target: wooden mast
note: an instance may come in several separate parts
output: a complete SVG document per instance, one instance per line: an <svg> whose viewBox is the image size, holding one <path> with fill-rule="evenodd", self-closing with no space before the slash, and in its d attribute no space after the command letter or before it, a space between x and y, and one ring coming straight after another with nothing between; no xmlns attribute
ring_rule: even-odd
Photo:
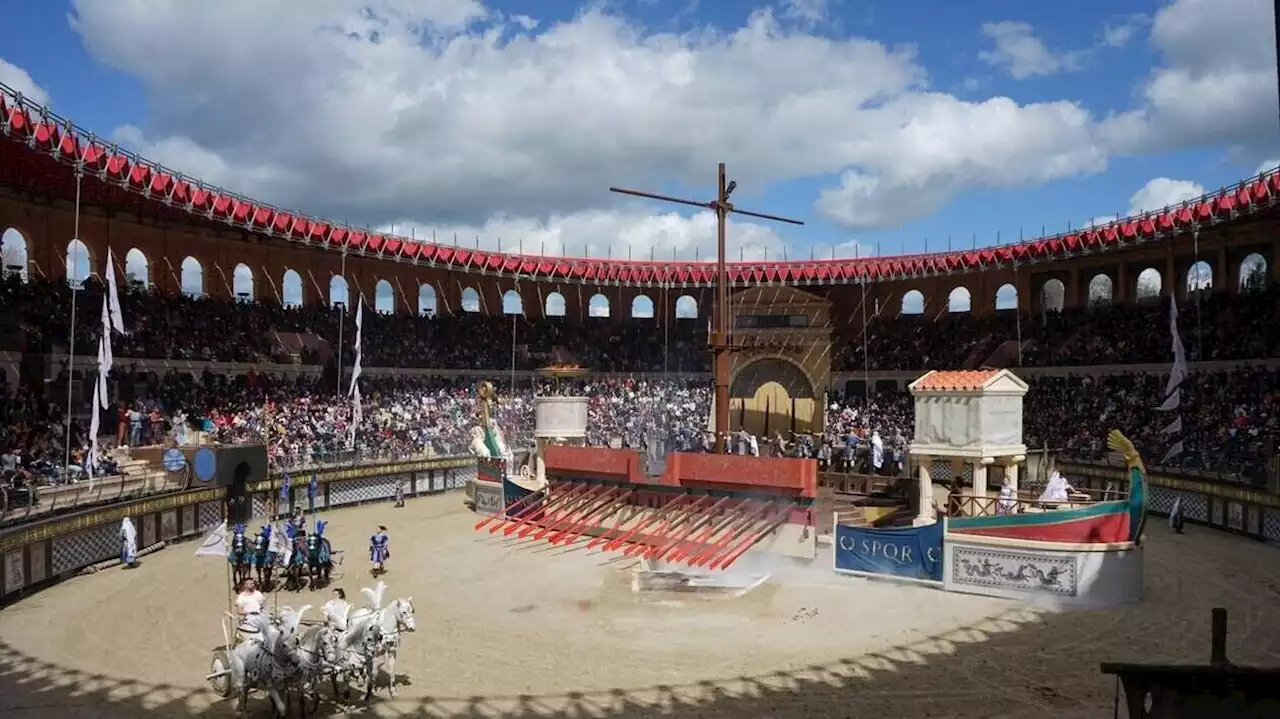
<svg viewBox="0 0 1280 719"><path fill-rule="evenodd" d="M715 390L715 452L723 453L726 447L729 429L729 389L731 366L731 354L734 348L731 336L731 317L726 252L726 233L727 217L731 213L795 225L803 225L803 221L740 209L729 202L730 196L737 186L736 182L727 181L725 162L718 165L718 192L716 201L702 202L636 190L613 187L609 190L616 193L709 209L717 214L717 254L715 307L709 345L714 357L713 366ZM664 323L671 319L664 316Z"/></svg>

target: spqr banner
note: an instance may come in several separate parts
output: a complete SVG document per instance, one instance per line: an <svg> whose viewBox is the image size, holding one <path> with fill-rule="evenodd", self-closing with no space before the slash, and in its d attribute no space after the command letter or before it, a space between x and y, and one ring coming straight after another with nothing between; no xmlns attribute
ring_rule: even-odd
<svg viewBox="0 0 1280 719"><path fill-rule="evenodd" d="M834 561L836 570L855 571L937 581L942 581L943 537L942 521L918 528L880 529L855 528L839 525L835 527Z"/></svg>

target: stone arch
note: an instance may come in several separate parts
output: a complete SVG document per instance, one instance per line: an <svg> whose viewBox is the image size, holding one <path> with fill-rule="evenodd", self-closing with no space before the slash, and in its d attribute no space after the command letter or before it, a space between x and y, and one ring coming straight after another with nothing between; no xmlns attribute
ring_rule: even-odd
<svg viewBox="0 0 1280 719"><path fill-rule="evenodd" d="M332 307L340 306L344 308L349 308L351 295L348 281L341 275L332 275L329 285L329 306Z"/></svg>
<svg viewBox="0 0 1280 719"><path fill-rule="evenodd" d="M730 384L730 426L734 429L740 428L757 435L771 435L778 432L807 432L820 428L822 410L811 379L800 366L787 359L775 357L765 357L750 362L736 372Z"/></svg>
<svg viewBox="0 0 1280 719"><path fill-rule="evenodd" d="M78 239L73 239L68 243L65 258L66 278L69 285L80 288L91 273L92 259L90 251L86 244Z"/></svg>
<svg viewBox="0 0 1280 719"><path fill-rule="evenodd" d="M385 279L380 279L375 283L374 300L374 309L376 313L387 315L395 313L396 298L394 289L389 281Z"/></svg>
<svg viewBox="0 0 1280 719"><path fill-rule="evenodd" d="M479 313L481 308L480 296L477 290L471 287L467 287L462 290L460 305L463 312L470 313Z"/></svg>
<svg viewBox="0 0 1280 719"><path fill-rule="evenodd" d="M1017 288L1011 283L1006 283L998 288L995 294L995 308L997 311L1018 310L1018 295Z"/></svg>
<svg viewBox="0 0 1280 719"><path fill-rule="evenodd" d="M1107 273L1099 273L1090 280L1088 287L1088 305L1096 307L1110 305L1114 297L1114 288L1112 279Z"/></svg>
<svg viewBox="0 0 1280 719"><path fill-rule="evenodd" d="M1210 264L1204 260L1197 260L1188 269L1186 275L1186 294L1190 295L1197 292L1210 292L1213 287L1213 270Z"/></svg>
<svg viewBox="0 0 1280 719"><path fill-rule="evenodd" d="M564 296L558 291L552 291L545 297L544 306L544 316L549 317L564 317L566 314L566 301Z"/></svg>
<svg viewBox="0 0 1280 719"><path fill-rule="evenodd" d="M689 295L682 295L675 301L675 319L697 319L699 312L699 308L697 300L693 297Z"/></svg>
<svg viewBox="0 0 1280 719"><path fill-rule="evenodd" d="M611 305L608 297L601 293L597 293L590 298L588 305L588 313L589 317L602 318L607 318L611 316Z"/></svg>
<svg viewBox="0 0 1280 719"><path fill-rule="evenodd" d="M253 271L246 263L238 263L233 270L232 283L233 299L244 301L252 301L256 298L255 291L255 279Z"/></svg>
<svg viewBox="0 0 1280 719"><path fill-rule="evenodd" d="M949 293L947 309L948 313L967 313L971 311L972 307L972 298L970 290L966 287L962 285L956 287Z"/></svg>
<svg viewBox="0 0 1280 719"><path fill-rule="evenodd" d="M522 295L516 289L509 289L503 293L502 300L502 309L504 315L524 315Z"/></svg>
<svg viewBox="0 0 1280 719"><path fill-rule="evenodd" d="M1246 256L1241 262L1238 268L1238 287L1241 292L1255 292L1264 290L1268 284L1268 262L1260 253L1253 252Z"/></svg>
<svg viewBox="0 0 1280 719"><path fill-rule="evenodd" d="M203 265L199 260L191 256L187 256L182 261L180 268L180 282L182 294L195 298L203 297L205 293L205 279Z"/></svg>
<svg viewBox="0 0 1280 719"><path fill-rule="evenodd" d="M418 312L419 316L430 317L436 316L438 312L438 297L435 288L429 283L423 283L419 286L418 297Z"/></svg>
<svg viewBox="0 0 1280 719"><path fill-rule="evenodd" d="M1163 279L1159 271L1153 267L1148 267L1140 272L1135 283L1136 288L1135 299L1140 302L1145 301L1151 301L1159 298L1163 288Z"/></svg>
<svg viewBox="0 0 1280 719"><path fill-rule="evenodd" d="M282 282L282 306L286 308L297 308L304 306L304 295L302 279L300 273L292 269L286 269L283 275Z"/></svg>
<svg viewBox="0 0 1280 719"><path fill-rule="evenodd" d="M11 227L6 229L0 237L0 266L5 276L16 273L24 283L28 278L28 271L30 256L28 243L24 235L17 229Z"/></svg>
<svg viewBox="0 0 1280 719"><path fill-rule="evenodd" d="M149 259L141 249L134 247L126 253L124 261L124 275L126 283L139 286L144 289L149 288L151 284Z"/></svg>
<svg viewBox="0 0 1280 719"><path fill-rule="evenodd" d="M905 293L902 298L900 314L905 315L918 315L923 314L925 305L925 299L923 293L917 289L912 289Z"/></svg>
<svg viewBox="0 0 1280 719"><path fill-rule="evenodd" d="M1063 282L1056 278L1051 278L1043 284L1041 291L1041 309L1045 312L1061 312L1065 306L1065 286Z"/></svg>
<svg viewBox="0 0 1280 719"><path fill-rule="evenodd" d="M631 305L631 317L637 319L652 319L655 315L655 306L653 300L645 294L639 294L633 298Z"/></svg>

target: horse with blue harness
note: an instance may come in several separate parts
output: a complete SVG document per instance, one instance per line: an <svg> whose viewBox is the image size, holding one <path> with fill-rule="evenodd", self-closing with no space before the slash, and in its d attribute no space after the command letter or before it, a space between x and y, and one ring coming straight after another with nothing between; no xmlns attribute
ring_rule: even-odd
<svg viewBox="0 0 1280 719"><path fill-rule="evenodd" d="M265 586L270 583L273 570L277 560L276 552L272 548L272 526L264 525L255 537L253 551L253 563L257 571L258 582Z"/></svg>
<svg viewBox="0 0 1280 719"><path fill-rule="evenodd" d="M327 523L318 519L315 524L314 532L307 537L307 560L312 588L317 588L321 583L328 584L332 567L332 549L329 540L323 536ZM319 584L315 580L316 576L321 578Z"/></svg>
<svg viewBox="0 0 1280 719"><path fill-rule="evenodd" d="M245 536L246 526L242 524L236 524L233 528L229 551L227 557L233 568L235 584L237 584L250 577L254 559L248 541Z"/></svg>

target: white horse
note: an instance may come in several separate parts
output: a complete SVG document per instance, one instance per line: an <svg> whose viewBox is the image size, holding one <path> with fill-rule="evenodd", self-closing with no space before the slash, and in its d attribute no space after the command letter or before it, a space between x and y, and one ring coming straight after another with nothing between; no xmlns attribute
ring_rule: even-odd
<svg viewBox="0 0 1280 719"><path fill-rule="evenodd" d="M286 716L287 706L280 690L289 682L292 662L290 655L296 638L287 635L264 615L255 615L247 620L257 630L256 636L245 639L227 651L231 673L231 688L237 695L237 711L240 716L246 716L248 698L251 690L260 689L267 691L279 718Z"/></svg>
<svg viewBox="0 0 1280 719"><path fill-rule="evenodd" d="M365 700L372 696L377 670L384 665L389 675L389 693L395 698L395 662L401 633L415 631L416 625L411 598L396 600L386 607L381 606L387 585L380 581L374 589L362 588L369 605L354 611L342 612L343 607L349 610L349 605L327 605L326 619L333 627L341 626L338 648L341 662L349 675L361 675L365 681Z"/></svg>
<svg viewBox="0 0 1280 719"><path fill-rule="evenodd" d="M303 714L308 714L306 699L309 686L315 693L316 699L313 709L319 702L318 682L328 677L337 696L337 634L328 625L317 625L300 632L301 619L311 607L307 605L296 612L287 608L282 610L280 619L282 634L297 638L291 645L290 656L294 671L291 677L298 685Z"/></svg>

